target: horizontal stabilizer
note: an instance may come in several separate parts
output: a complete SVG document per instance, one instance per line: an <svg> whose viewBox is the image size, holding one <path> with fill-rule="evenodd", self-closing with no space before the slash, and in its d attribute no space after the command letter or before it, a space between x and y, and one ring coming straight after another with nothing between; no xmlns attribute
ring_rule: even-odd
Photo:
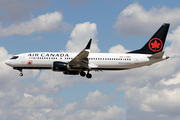
<svg viewBox="0 0 180 120"><path fill-rule="evenodd" d="M147 58L154 59L158 59L163 57L164 53L164 51L160 51L162 52L159 52L155 54L154 54L151 56Z"/></svg>

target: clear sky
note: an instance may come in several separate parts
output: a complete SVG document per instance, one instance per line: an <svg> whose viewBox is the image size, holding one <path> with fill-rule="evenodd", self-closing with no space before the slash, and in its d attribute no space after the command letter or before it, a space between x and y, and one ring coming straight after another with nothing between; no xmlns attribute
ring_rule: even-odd
<svg viewBox="0 0 180 120"><path fill-rule="evenodd" d="M180 0L152 0L150 1L140 0L62 0L1 0L0 3L0 102L0 119L7 120L100 120L180 120L179 112L180 110L180 99L179 95L180 91L180 63L180 54L179 50L180 46ZM157 30L163 23L171 23L164 50L166 55L171 57L167 60L149 66L125 71L108 71L98 72L92 71L93 79L89 79L78 76L70 76L64 75L60 72L53 72L50 70L23 70L24 76L19 78L19 72L4 64L5 61L15 54L30 52L77 52L83 50L91 37L93 40L91 52L116 52L120 53L141 48Z"/></svg>

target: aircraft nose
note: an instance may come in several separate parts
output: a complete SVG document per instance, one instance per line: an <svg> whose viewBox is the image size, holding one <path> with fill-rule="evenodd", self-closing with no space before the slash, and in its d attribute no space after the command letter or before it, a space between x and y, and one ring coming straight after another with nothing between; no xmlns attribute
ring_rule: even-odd
<svg viewBox="0 0 180 120"><path fill-rule="evenodd" d="M10 65L12 63L10 62L12 61L9 60L5 61L5 63L6 65Z"/></svg>

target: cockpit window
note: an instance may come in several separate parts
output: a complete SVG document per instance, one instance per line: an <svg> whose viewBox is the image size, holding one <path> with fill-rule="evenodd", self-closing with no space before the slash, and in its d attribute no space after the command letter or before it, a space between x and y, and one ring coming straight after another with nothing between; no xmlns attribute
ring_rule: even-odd
<svg viewBox="0 0 180 120"><path fill-rule="evenodd" d="M16 59L20 56L14 56L10 59Z"/></svg>

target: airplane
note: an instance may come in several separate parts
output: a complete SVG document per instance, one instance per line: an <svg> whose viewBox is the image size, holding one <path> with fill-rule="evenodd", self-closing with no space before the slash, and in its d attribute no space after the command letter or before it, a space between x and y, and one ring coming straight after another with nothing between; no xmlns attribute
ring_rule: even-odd
<svg viewBox="0 0 180 120"><path fill-rule="evenodd" d="M63 74L68 75L79 75L83 77L86 76L87 78L91 78L93 74L90 74L90 71L114 70L124 70L141 67L144 66L148 66L161 61L168 59L169 57L164 55L164 51L162 51L165 43L166 38L170 24L168 23L164 23L158 30L142 48L137 50L132 51L125 53L91 53L90 50L91 43L92 39L90 39L88 43L84 49L80 52L78 53L56 52L51 53L49 52L36 52L24 53L16 55L15 55L4 63L8 65L9 66L14 68L12 69L19 70L20 72L19 76L23 76L22 70L25 69L50 69L57 72L63 72Z"/></svg>

